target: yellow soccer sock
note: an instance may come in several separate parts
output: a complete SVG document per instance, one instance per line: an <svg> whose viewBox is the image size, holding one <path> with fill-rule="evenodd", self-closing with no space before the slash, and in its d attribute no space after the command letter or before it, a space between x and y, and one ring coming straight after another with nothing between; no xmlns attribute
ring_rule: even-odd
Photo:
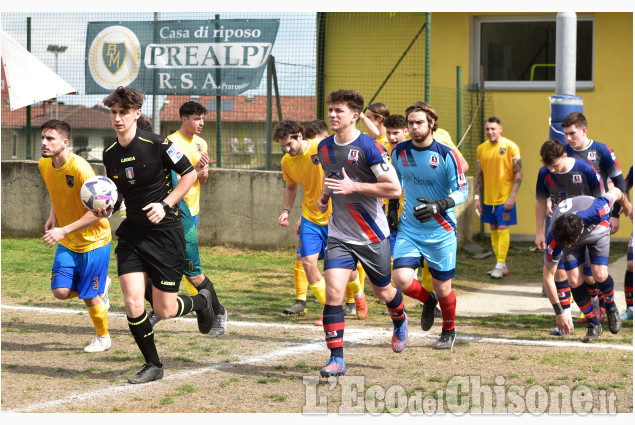
<svg viewBox="0 0 635 425"><path fill-rule="evenodd" d="M423 267L420 270L420 274L419 281L426 290L430 291L434 291L434 289L432 283L431 275L429 270L427 261L424 261Z"/></svg>
<svg viewBox="0 0 635 425"><path fill-rule="evenodd" d="M102 301L98 305L88 308L89 314L94 325L96 332L97 336L102 337L108 335L108 323L107 310L105 305Z"/></svg>
<svg viewBox="0 0 635 425"><path fill-rule="evenodd" d="M308 282L305 271L301 262L296 260L293 271L296 299L299 300L306 301L307 290Z"/></svg>
<svg viewBox="0 0 635 425"><path fill-rule="evenodd" d="M358 276L358 280L361 286L363 292L365 283L366 277L366 273L362 266L360 262L358 262L357 267Z"/></svg>
<svg viewBox="0 0 635 425"><path fill-rule="evenodd" d="M312 285L309 285L313 293L316 298L320 303L323 307L325 304L325 281L323 277L321 280Z"/></svg>
<svg viewBox="0 0 635 425"><path fill-rule="evenodd" d="M76 298L78 297L78 293L77 291L73 291L71 290L68 297L65 299L71 299Z"/></svg>
<svg viewBox="0 0 635 425"><path fill-rule="evenodd" d="M198 294L198 289L194 286L183 276L183 280L185 281L185 285L189 296L194 296Z"/></svg>
<svg viewBox="0 0 635 425"><path fill-rule="evenodd" d="M354 303L354 294L353 290L350 285L351 285L351 282L348 283L346 290L346 298L345 302L348 304L350 303ZM358 285L358 282L355 284Z"/></svg>
<svg viewBox="0 0 635 425"><path fill-rule="evenodd" d="M501 263L505 263L505 262L510 244L510 229L506 227L506 229L498 231L499 235L498 240L498 251L496 254L497 262Z"/></svg>
<svg viewBox="0 0 635 425"><path fill-rule="evenodd" d="M362 288L358 277L354 280L348 282L347 287L347 297L346 302L349 303L353 303L355 302L355 298L358 297L363 294ZM349 292L351 295L350 299L349 297Z"/></svg>
<svg viewBox="0 0 635 425"><path fill-rule="evenodd" d="M498 253L499 249L499 230L491 230L491 241L493 250L496 258L500 257Z"/></svg>

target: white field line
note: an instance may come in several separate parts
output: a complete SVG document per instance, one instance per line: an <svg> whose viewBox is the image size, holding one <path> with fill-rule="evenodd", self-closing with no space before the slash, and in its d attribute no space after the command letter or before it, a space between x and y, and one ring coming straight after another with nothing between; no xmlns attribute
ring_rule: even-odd
<svg viewBox="0 0 635 425"><path fill-rule="evenodd" d="M214 372L242 364L257 364L273 359L279 359L296 354L312 352L320 350L325 351L325 343L321 336L308 343L287 347L258 356L248 357L237 362L220 364L167 375L163 380L139 385L130 385L126 384L90 392L73 394L61 399L28 405L16 409L3 411L5 413L33 412L58 406L77 401L100 399L124 392L135 391L139 388L149 385L155 385L163 381L183 380L192 376L208 372ZM498 343L560 347L576 347L625 350L632 351L634 347L605 344L592 344L518 340L490 338L468 337L459 335L456 340L475 343ZM365 341L371 341L379 337L386 338L392 335L390 331L374 329L356 329L349 327L346 330L346 342L361 343ZM31 311L49 314L84 314L77 310L2 305L1 310L10 310ZM229 321L228 325L240 327L259 327L293 329L320 329L315 326L244 322L235 322ZM437 335L424 334L419 332L409 332L409 336L423 337L437 339ZM126 318L123 313L109 313L112 316ZM196 319L184 318L172 319L173 320L193 321Z"/></svg>

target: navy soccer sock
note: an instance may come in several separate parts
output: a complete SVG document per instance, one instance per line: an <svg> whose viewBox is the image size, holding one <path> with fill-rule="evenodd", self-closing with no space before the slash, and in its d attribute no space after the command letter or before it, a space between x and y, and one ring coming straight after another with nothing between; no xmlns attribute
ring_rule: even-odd
<svg viewBox="0 0 635 425"><path fill-rule="evenodd" d="M331 357L339 357L343 358L343 340L345 324L344 313L342 305L327 305L324 306L323 313L323 326L327 346L331 351Z"/></svg>
<svg viewBox="0 0 635 425"><path fill-rule="evenodd" d="M396 288L396 293L393 299L386 303L387 308L389 312L395 326L401 326L405 318L405 312L403 304L403 298L401 290L398 288Z"/></svg>
<svg viewBox="0 0 635 425"><path fill-rule="evenodd" d="M587 290L583 284L575 288L571 288L572 294L575 301L584 315L588 322L596 326L600 326L600 321L593 311L593 307L591 299Z"/></svg>

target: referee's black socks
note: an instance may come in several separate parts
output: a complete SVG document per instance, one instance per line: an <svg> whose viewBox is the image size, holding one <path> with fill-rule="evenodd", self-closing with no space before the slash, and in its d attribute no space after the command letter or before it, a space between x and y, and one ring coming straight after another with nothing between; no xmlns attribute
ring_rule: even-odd
<svg viewBox="0 0 635 425"><path fill-rule="evenodd" d="M202 295L198 294L194 296L185 295L179 294L177 297L177 302L178 308L177 313L175 317L179 317L188 314L192 311L202 311L207 306L207 302L206 298Z"/></svg>
<svg viewBox="0 0 635 425"><path fill-rule="evenodd" d="M151 363L158 367L163 366L159 358L154 339L153 328L148 319L148 316L145 309L141 316L135 318L127 317L129 328L144 358L146 363Z"/></svg>
<svg viewBox="0 0 635 425"><path fill-rule="evenodd" d="M200 291L202 289L207 289L211 293L212 301L212 306L215 314L224 314L224 307L220 303L214 288L213 284L206 275L204 281L196 288Z"/></svg>

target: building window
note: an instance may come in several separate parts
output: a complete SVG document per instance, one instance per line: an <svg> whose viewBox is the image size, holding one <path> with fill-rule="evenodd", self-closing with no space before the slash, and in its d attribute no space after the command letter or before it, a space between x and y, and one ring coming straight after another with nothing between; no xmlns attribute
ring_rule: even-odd
<svg viewBox="0 0 635 425"><path fill-rule="evenodd" d="M475 18L472 68L473 84L480 84L482 74L486 90L555 90L556 34L556 14L548 15L514 16L479 16ZM577 14L576 71L576 89L593 89L593 39L594 23L592 15L584 14Z"/></svg>
<svg viewBox="0 0 635 425"><path fill-rule="evenodd" d="M73 137L73 152L77 154L78 152L83 151L84 151L87 146L88 148L88 138L84 136L75 136L77 137Z"/></svg>

